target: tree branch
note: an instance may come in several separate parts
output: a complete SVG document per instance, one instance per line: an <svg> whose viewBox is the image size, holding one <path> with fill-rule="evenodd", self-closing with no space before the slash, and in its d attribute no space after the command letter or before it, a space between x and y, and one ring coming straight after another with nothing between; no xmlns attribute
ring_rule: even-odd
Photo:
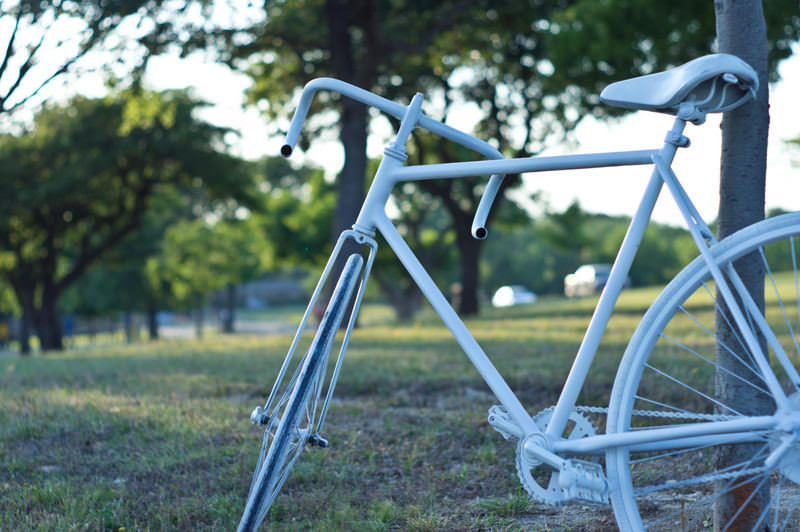
<svg viewBox="0 0 800 532"><path fill-rule="evenodd" d="M7 68L9 61L14 49L14 44L22 15L22 11L18 10L14 28L8 42L2 64L0 64L0 78L1 80ZM6 96L0 96L0 111L3 111Z"/></svg>
<svg viewBox="0 0 800 532"><path fill-rule="evenodd" d="M145 180L142 187L136 193L133 207L130 211L130 218L122 223L117 229L109 232L106 237L93 247L89 245L89 238L93 232L88 232L82 240L81 251L70 270L55 283L55 290L57 294L80 277L91 264L101 255L120 241L140 225L147 200L154 184L154 180Z"/></svg>

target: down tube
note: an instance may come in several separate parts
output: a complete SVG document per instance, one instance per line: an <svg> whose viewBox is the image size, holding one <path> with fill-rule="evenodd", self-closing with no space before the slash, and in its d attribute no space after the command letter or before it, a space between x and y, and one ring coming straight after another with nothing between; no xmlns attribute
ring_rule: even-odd
<svg viewBox="0 0 800 532"><path fill-rule="evenodd" d="M540 431L513 392L469 331L392 223L386 216L382 214L376 222L377 228L437 313L500 402L523 431L523 434L539 433Z"/></svg>

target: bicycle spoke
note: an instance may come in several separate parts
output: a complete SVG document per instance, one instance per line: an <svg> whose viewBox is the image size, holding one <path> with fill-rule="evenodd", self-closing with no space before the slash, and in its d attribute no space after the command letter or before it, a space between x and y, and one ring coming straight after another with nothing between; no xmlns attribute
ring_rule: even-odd
<svg viewBox="0 0 800 532"><path fill-rule="evenodd" d="M642 489L638 492L638 496L646 496L652 493L663 491L673 491L679 488L694 485L712 485L716 480L729 479L724 487L720 488L708 496L702 497L688 505L682 504L679 510L661 516L649 522L648 528L676 517L683 514L688 510L699 509L705 510L713 506L718 500L732 491L752 483L762 477L768 478L769 473L762 468L751 468L754 462L764 456L765 445L759 453L751 459L731 466L710 474L700 475L694 478L683 480L677 483L667 483ZM680 502L684 503L686 499L682 498Z"/></svg>
<svg viewBox="0 0 800 532"><path fill-rule="evenodd" d="M632 465L670 458L681 455L701 451L713 447L713 444L708 444L704 445L683 449L676 449L676 450L659 454L630 460L630 464Z"/></svg>
<svg viewBox="0 0 800 532"><path fill-rule="evenodd" d="M800 354L800 346L789 316L786 307L778 289L772 270L767 261L763 248L760 248L761 258L772 286L774 294L782 312L788 329L788 334L791 338L795 349L795 354ZM795 374L795 378L789 378L794 387L795 392L800 391L800 379L797 379ZM785 368L790 377L793 377L792 372L793 368ZM796 277L796 266L795 269L794 267Z"/></svg>
<svg viewBox="0 0 800 532"><path fill-rule="evenodd" d="M723 532L727 531L736 521L739 516L750 503L762 487L769 477L768 475L764 475L764 477L746 499L726 524L722 531ZM762 522L767 512L762 512L761 516L758 523Z"/></svg>
<svg viewBox="0 0 800 532"><path fill-rule="evenodd" d="M715 312L724 322L727 329L731 333L742 352L750 356L750 350L746 343L740 334L739 330L730 319L729 313L725 312L719 298L711 292L707 282L703 283L704 288L714 305ZM703 330L708 331L710 336L716 340L718 345L724 349L724 351L733 357L741 364L752 372L757 377L761 380L761 375L760 370L741 357L734 348L730 346L717 337L716 332L711 332L709 328L702 326Z"/></svg>
<svg viewBox="0 0 800 532"><path fill-rule="evenodd" d="M800 381L797 370L800 347L800 272L795 239L800 233L800 214L795 213L774 218L712 246L711 255L696 261L675 279L644 316L622 361L611 396L608 426L614 432L676 427L702 414L719 420L772 415L779 406L794 417L800 402ZM699 530L713 525L717 531L744 528L798 531L800 488L796 474L800 448L788 438L795 427L777 423L755 433L709 435L652 446L619 448L606 454L609 477L614 476L612 500L620 521L634 528L640 525L657 530ZM745 257L751 257L763 278L764 295L748 296L742 278L731 268ZM723 272L735 296L723 302L706 260L711 260ZM769 469L763 463L768 456L774 458ZM737 324L731 318L738 312Z"/></svg>
<svg viewBox="0 0 800 532"><path fill-rule="evenodd" d="M728 410L734 414L741 417L741 413L727 406L721 402L696 388L685 383L663 371L649 364L645 364L645 367L657 373L663 377L688 390L709 401L719 407Z"/></svg>
<svg viewBox="0 0 800 532"><path fill-rule="evenodd" d="M727 369L718 365L717 363L702 355L696 351L668 336L662 334L661 337L675 345L684 349L688 353L693 355L701 360L738 380L744 384L751 387L765 395L769 395L768 391L756 385L750 381Z"/></svg>
<svg viewBox="0 0 800 532"><path fill-rule="evenodd" d="M774 504L774 516L772 529L777 530L778 521L779 517L779 513L778 511L780 507L779 504ZM781 490L783 486L784 481L784 477L781 476L778 481L778 484L776 490L777 493L775 498L780 501Z"/></svg>
<svg viewBox="0 0 800 532"><path fill-rule="evenodd" d="M710 337L716 340L718 346L722 348L730 355L735 358L738 362L751 371L754 375L760 379L760 375L758 370L743 359L730 347L724 342L718 338L716 334L698 320L681 305L680 310ZM723 314L723 319L725 320L728 327L734 334L739 344L742 348L746 349L738 334L737 330L733 327L728 319L726 314ZM721 308L715 299L715 307L719 313Z"/></svg>
<svg viewBox="0 0 800 532"><path fill-rule="evenodd" d="M798 506L793 506L795 507L791 507L788 513L781 526L778 530L787 530L787 525L791 522L791 518L798 509Z"/></svg>

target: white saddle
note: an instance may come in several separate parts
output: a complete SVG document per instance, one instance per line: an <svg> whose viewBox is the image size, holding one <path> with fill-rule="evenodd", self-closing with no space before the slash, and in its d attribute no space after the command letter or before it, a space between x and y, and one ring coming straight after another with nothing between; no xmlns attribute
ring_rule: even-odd
<svg viewBox="0 0 800 532"><path fill-rule="evenodd" d="M673 114L677 114L682 103L691 102L692 108L702 113L720 112L730 110L754 98L759 84L757 75L753 68L736 56L725 54L712 54L695 59L675 68L662 72L628 79L613 83L605 88L600 95L601 100L610 105L630 109L640 109Z"/></svg>

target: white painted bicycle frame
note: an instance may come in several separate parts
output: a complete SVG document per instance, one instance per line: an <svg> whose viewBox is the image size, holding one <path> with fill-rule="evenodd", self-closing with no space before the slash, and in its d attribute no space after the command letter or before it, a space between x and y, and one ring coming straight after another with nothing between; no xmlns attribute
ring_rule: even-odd
<svg viewBox="0 0 800 532"><path fill-rule="evenodd" d="M509 431L521 439L536 436L526 442L525 449L530 456L560 470L566 463L559 455L583 455L603 452L610 448L622 446L635 450L655 450L685 448L701 445L759 441L759 431L769 430L778 424L780 416L765 416L689 424L614 434L595 435L573 440L562 439L562 434L579 395L664 183L678 205L724 299L733 312L733 319L746 336L746 341L778 406L778 412L788 409L788 400L769 365L768 355L763 352L734 296L739 296L750 316L761 316L731 264L723 272L713 261L708 247L716 241L670 167L678 147L689 146L683 133L687 120L698 121L697 109L681 109L661 149L507 159L489 144L421 114L422 95L417 94L407 107L335 79L321 78L309 83L304 89L282 151L286 157L291 154L316 90L330 90L379 109L402 120L396 137L388 146L353 228L342 238L360 238L362 243L372 242L376 232L381 234L510 416L516 426ZM620 248L608 279L545 432L541 431L406 243L386 213L386 206L395 185L404 182L492 175L476 212L471 234L477 238L485 238L487 216L505 174L647 164L655 167ZM404 166L406 156L405 143L414 127L421 127L473 150L489 158L481 161ZM800 385L800 378L766 323L762 320L758 324L791 380Z"/></svg>

